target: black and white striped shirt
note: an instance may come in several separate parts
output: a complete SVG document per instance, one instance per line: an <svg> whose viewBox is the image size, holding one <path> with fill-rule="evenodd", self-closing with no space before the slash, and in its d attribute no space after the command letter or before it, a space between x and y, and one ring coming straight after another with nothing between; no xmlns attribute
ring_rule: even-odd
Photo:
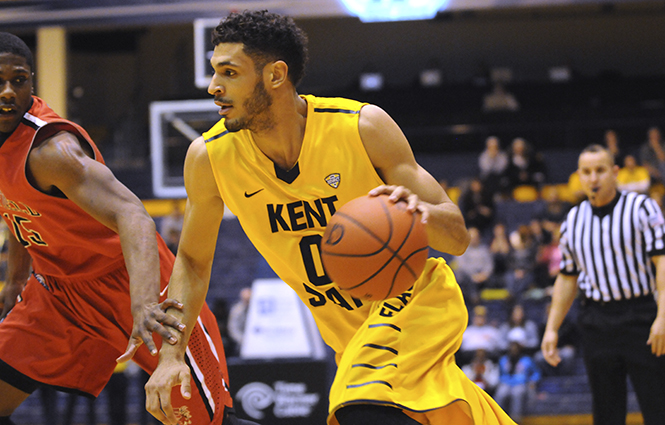
<svg viewBox="0 0 665 425"><path fill-rule="evenodd" d="M635 298L653 293L655 289L655 267L651 260L651 256L665 254L665 244L664 240L665 222L661 210L654 200L645 195L632 192L620 192L610 204L596 209L586 200L571 209L561 227L560 247L562 256L561 273L569 275L578 275L578 284L580 289L587 298L604 302Z"/></svg>

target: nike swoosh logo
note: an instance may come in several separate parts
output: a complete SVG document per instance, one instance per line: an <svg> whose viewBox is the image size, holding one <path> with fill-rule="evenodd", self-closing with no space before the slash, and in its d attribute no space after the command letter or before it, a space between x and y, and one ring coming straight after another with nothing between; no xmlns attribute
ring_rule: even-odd
<svg viewBox="0 0 665 425"><path fill-rule="evenodd" d="M262 188L254 192L250 193L245 192L244 195L247 198L249 198L255 195L264 190L264 188Z"/></svg>
<svg viewBox="0 0 665 425"><path fill-rule="evenodd" d="M160 297L165 295L168 291L168 283L167 285L160 293Z"/></svg>

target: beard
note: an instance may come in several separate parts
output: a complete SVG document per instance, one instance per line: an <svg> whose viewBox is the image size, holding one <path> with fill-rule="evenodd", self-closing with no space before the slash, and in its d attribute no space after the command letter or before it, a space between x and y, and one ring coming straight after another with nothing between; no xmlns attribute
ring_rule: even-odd
<svg viewBox="0 0 665 425"><path fill-rule="evenodd" d="M234 120L225 120L225 128L230 132L236 132L243 129L254 131L270 130L274 125L274 121L270 110L273 100L266 90L263 82L261 79L255 86L253 91L249 98L244 101L243 107L246 112L245 117L241 117Z"/></svg>

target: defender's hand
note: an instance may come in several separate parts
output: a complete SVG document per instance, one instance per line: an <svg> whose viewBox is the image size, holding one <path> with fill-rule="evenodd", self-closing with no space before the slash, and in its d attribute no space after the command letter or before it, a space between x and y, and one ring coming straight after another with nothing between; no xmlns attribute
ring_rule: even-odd
<svg viewBox="0 0 665 425"><path fill-rule="evenodd" d="M132 333L125 353L118 358L116 362L125 362L131 359L142 344L145 343L150 352L154 356L158 352L152 337L152 333L156 332L161 336L163 340L173 345L177 343L177 339L169 329L168 327L172 328L181 332L185 329L185 325L166 312L170 307L182 309L183 305L175 299L167 299L158 305L154 303L146 305L134 314L134 323Z"/></svg>

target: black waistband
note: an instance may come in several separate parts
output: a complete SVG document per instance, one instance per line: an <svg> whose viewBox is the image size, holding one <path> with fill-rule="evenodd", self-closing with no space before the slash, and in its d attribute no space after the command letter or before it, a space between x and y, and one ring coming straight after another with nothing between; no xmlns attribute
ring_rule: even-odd
<svg viewBox="0 0 665 425"><path fill-rule="evenodd" d="M611 307L615 306L620 307L641 306L645 305L656 304L656 301L652 293L648 295L627 299L604 301L603 300L597 301L590 298L583 298L581 304L584 306L596 306Z"/></svg>

